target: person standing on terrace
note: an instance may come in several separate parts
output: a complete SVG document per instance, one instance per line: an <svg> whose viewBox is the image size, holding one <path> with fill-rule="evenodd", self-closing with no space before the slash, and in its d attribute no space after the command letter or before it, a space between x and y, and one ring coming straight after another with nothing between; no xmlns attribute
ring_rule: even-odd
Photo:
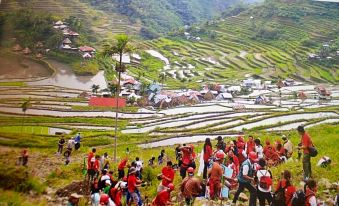
<svg viewBox="0 0 339 206"><path fill-rule="evenodd" d="M297 130L299 134L301 137L301 146L298 147L298 148L303 150L303 157L302 161L304 176L304 180L308 180L311 176L312 175L311 168L311 164L310 160L311 160L310 152L309 148L313 146L312 140L311 139L308 133L306 133L303 126L298 126Z"/></svg>

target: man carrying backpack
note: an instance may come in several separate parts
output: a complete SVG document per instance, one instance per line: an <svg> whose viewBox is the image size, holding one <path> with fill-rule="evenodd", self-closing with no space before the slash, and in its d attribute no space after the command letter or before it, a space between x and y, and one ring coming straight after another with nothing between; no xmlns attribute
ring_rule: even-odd
<svg viewBox="0 0 339 206"><path fill-rule="evenodd" d="M254 183L254 178L253 176L255 171L253 163L257 162L257 154L253 151L249 153L248 158L242 164L240 168L240 171L238 175L239 186L238 189L235 194L231 205L235 205L239 197L240 193L244 191L245 188L249 190L250 194L250 197L249 206L256 206L256 200L257 194L256 189L252 184L253 181Z"/></svg>
<svg viewBox="0 0 339 206"><path fill-rule="evenodd" d="M317 202L316 197L317 186L315 180L311 179L307 179L309 180L306 182L304 190L300 190L296 191L293 195L292 201L292 206L317 206Z"/></svg>
<svg viewBox="0 0 339 206"><path fill-rule="evenodd" d="M270 205L272 201L272 197L271 193L272 187L271 189L272 183L272 174L270 170L266 169L266 163L265 159L261 158L258 163L260 167L261 168L257 171L256 176L258 179L258 186L257 194L259 201L260 206L265 206L265 202L267 199L268 204Z"/></svg>
<svg viewBox="0 0 339 206"><path fill-rule="evenodd" d="M298 147L298 148L303 150L303 157L302 162L303 166L304 178L305 181L309 179L311 176L311 164L310 160L311 160L310 152L309 148L313 146L313 144L310 137L305 131L303 126L298 126L297 130L299 134L301 137L301 146Z"/></svg>

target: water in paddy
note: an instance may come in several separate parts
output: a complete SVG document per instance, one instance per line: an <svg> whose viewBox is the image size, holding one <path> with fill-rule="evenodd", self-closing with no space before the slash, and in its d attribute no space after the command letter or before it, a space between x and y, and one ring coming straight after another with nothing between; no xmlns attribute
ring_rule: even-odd
<svg viewBox="0 0 339 206"><path fill-rule="evenodd" d="M146 148L150 148L167 146L171 146L176 144L193 143L204 141L206 138L210 138L211 140L216 139L218 135L194 135L190 136L181 136L167 139L149 143L139 145L139 147ZM238 135L236 135L220 135L223 137L234 137Z"/></svg>
<svg viewBox="0 0 339 206"><path fill-rule="evenodd" d="M69 66L59 62L55 60L48 60L48 61L56 70L56 72L50 77L46 79L39 81L34 82L30 82L29 85L50 85L63 87L82 90L91 90L91 86L94 84L99 85L101 90L102 89L106 88L106 81L104 75L104 71L99 71L96 75L92 76L79 76L75 74Z"/></svg>
<svg viewBox="0 0 339 206"><path fill-rule="evenodd" d="M48 77L52 75L52 71L40 64L32 61L28 59L16 57L1 57L0 55L0 80L3 81L7 81L13 79L22 79L22 80L38 78L44 77Z"/></svg>

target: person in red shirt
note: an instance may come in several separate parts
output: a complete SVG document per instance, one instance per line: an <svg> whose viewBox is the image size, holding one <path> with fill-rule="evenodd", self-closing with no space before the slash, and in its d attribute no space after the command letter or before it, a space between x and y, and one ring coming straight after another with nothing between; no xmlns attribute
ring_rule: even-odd
<svg viewBox="0 0 339 206"><path fill-rule="evenodd" d="M312 173L311 170L311 158L309 152L309 148L313 146L313 145L312 141L310 137L305 131L303 126L298 126L297 130L299 134L301 137L301 146L298 147L298 148L303 150L303 157L302 161L303 167L304 176L304 180L306 180L310 178Z"/></svg>
<svg viewBox="0 0 339 206"><path fill-rule="evenodd" d="M229 161L228 164L229 164L233 163L235 167L235 171L233 171L237 173L235 174L238 174L240 166L240 164L237 156L235 155L233 150L230 150L228 153L228 157L233 159L231 160L233 161Z"/></svg>
<svg viewBox="0 0 339 206"><path fill-rule="evenodd" d="M169 183L167 188L158 193L154 200L152 202L151 206L164 206L171 205L170 200L170 193L174 190L174 186L173 183Z"/></svg>
<svg viewBox="0 0 339 206"><path fill-rule="evenodd" d="M180 175L182 178L183 180L186 176L186 171L188 168L189 167L193 167L195 169L196 167L194 161L195 154L193 149L194 149L193 145L189 145L191 146L186 146L180 147L180 149L182 153L182 163L180 167Z"/></svg>
<svg viewBox="0 0 339 206"><path fill-rule="evenodd" d="M96 148L92 148L92 149L91 153L90 151L87 157L87 174L89 175L89 179L90 177L91 179L94 174L94 166L95 158Z"/></svg>
<svg viewBox="0 0 339 206"><path fill-rule="evenodd" d="M173 183L174 178L175 174L175 172L173 168L172 167L172 162L170 161L168 161L166 166L162 169L162 174L161 176L162 180L158 187L157 191L160 192L166 188L167 188L169 184Z"/></svg>
<svg viewBox="0 0 339 206"><path fill-rule="evenodd" d="M136 168L132 167L131 166L127 182L127 185L128 191L130 195L130 201L128 205L135 204L133 205L138 205L139 200L138 189L138 188L142 182L142 181L137 178L136 175Z"/></svg>
<svg viewBox="0 0 339 206"><path fill-rule="evenodd" d="M277 140L276 143L276 148L275 148L282 162L283 162L287 161L286 154L286 152L280 140Z"/></svg>
<svg viewBox="0 0 339 206"><path fill-rule="evenodd" d="M247 159L244 155L245 147L246 142L245 144L243 137L242 136L238 136L236 145L238 150L238 154L237 156L240 164L242 164L242 162L243 162Z"/></svg>
<svg viewBox="0 0 339 206"><path fill-rule="evenodd" d="M254 139L252 135L251 136L250 134L249 139L246 144L246 154L249 154L249 152L254 151L255 153L255 144Z"/></svg>
<svg viewBox="0 0 339 206"><path fill-rule="evenodd" d="M210 161L210 157L211 158L213 154L212 145L210 139L211 138L207 138L206 137L205 142L203 149L203 156L204 164L203 175L203 179L207 179L207 169Z"/></svg>
<svg viewBox="0 0 339 206"><path fill-rule="evenodd" d="M288 206L292 206L292 199L293 195L296 190L296 189L292 184L291 176L291 172L287 170L285 170L282 175L283 176L281 180L278 183L275 190L275 194L282 192L282 190L284 190L285 198L285 205ZM280 205L279 203L278 205Z"/></svg>
<svg viewBox="0 0 339 206"><path fill-rule="evenodd" d="M123 159L122 159L119 164L118 167L118 179L120 180L125 176L125 172L124 169L126 168L128 159L127 157Z"/></svg>

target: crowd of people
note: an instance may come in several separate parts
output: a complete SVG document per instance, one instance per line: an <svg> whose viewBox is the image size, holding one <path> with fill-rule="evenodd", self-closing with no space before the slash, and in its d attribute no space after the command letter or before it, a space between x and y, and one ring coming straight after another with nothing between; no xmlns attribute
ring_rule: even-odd
<svg viewBox="0 0 339 206"><path fill-rule="evenodd" d="M160 154L157 159L157 164L161 165L166 162L157 178L160 182L157 188L157 194L149 203L154 206L174 205L171 201L171 193L176 187L179 194L177 201L183 202L187 205L194 205L195 198L202 197L211 200L223 201L230 198L230 190L235 191L231 204L236 205L240 195L245 189L249 191L249 206L256 206L258 201L260 206L267 204L275 206L299 206L303 205L312 206L317 206L316 196L317 188L316 181L311 178L311 167L310 160L314 146L311 139L302 126L297 127L300 137L300 144L296 147L299 159L303 153L302 161L305 186L304 190L297 190L293 184L291 171L286 170L282 172L278 182L274 183L272 173L269 168L283 163L291 158L295 147L287 137L283 136L273 144L268 140L262 145L260 139L252 136L245 138L243 134L239 135L236 139L225 143L221 136L217 137L217 144L213 146L210 138L206 138L199 164L197 164L198 158L193 145L178 145L175 149L176 163L166 158L165 150L161 150ZM92 206L103 205L109 206L132 205L150 205L143 201L139 188L143 185L143 162L138 156L134 159L129 159L128 155L120 160L117 166L118 173L116 177L107 154L99 155L94 147L87 157L87 177L91 184L90 190ZM152 156L148 161L148 167L156 167L156 158ZM175 187L174 179L177 172L181 179L181 183ZM195 176L201 173L203 178Z"/></svg>

